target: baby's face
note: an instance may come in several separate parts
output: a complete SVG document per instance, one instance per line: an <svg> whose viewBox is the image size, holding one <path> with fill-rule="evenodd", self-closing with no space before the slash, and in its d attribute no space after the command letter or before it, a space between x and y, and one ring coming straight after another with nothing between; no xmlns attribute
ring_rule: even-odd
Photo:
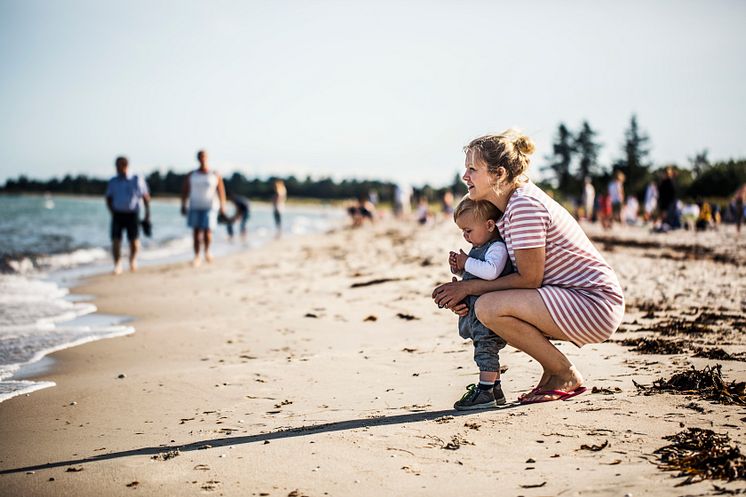
<svg viewBox="0 0 746 497"><path fill-rule="evenodd" d="M488 242L493 238L495 231L495 226L494 221L490 220L485 221L477 219L472 211L467 211L456 219L456 223L461 230L466 241L474 246L480 246Z"/></svg>

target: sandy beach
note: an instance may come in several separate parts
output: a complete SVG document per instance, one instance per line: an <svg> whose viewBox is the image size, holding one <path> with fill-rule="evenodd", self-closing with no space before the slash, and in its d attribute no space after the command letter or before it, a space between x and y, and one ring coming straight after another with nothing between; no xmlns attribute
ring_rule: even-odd
<svg viewBox="0 0 746 497"><path fill-rule="evenodd" d="M132 316L136 334L95 342L53 354L54 368L37 379L54 381L58 385L0 403L0 496L200 495L255 496L507 495L542 496L644 496L715 495L717 487L743 492L746 481L707 480L682 487L676 472L661 471L656 450L670 443L662 438L695 427L727 434L734 445L746 447L746 406L715 403L697 395L643 394L634 383L647 386L685 370L720 364L725 381L745 382L746 234L737 239L732 226L697 235L687 231L653 236L641 228L621 228L608 234L591 225L587 230L619 275L625 290L628 310L621 328L607 343L582 347L560 344L585 377L588 392L571 400L466 413L453 411L452 404L476 378L471 343L459 339L455 315L432 304L432 287L449 279L447 251L467 247L453 223L445 220L430 227L384 220L373 227L278 240L252 251L217 259L213 264L194 269L184 264L143 268L139 273L96 277L74 292L93 295L100 312ZM535 385L541 369L527 356L507 346L500 361L509 367L502 384L510 401ZM675 341L683 350L674 354L643 354L620 342L644 337ZM693 356L696 348L720 348L742 360L718 360ZM694 332L685 323L701 324Z"/></svg>

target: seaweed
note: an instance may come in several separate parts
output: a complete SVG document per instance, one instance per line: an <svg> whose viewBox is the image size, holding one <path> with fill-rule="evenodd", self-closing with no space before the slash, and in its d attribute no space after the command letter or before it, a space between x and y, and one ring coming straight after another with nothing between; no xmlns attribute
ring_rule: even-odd
<svg viewBox="0 0 746 497"><path fill-rule="evenodd" d="M746 362L746 355L742 354L730 354L721 348L715 347L707 349L703 348L696 348L695 351L694 357L712 359L716 360L720 360L739 361Z"/></svg>
<svg viewBox="0 0 746 497"><path fill-rule="evenodd" d="M690 321L683 319L669 319L669 320L658 323L651 324L646 328L641 329L640 331L648 331L657 332L665 336L672 336L682 334L702 334L713 333L717 331L706 324L699 323L695 321Z"/></svg>
<svg viewBox="0 0 746 497"><path fill-rule="evenodd" d="M746 479L746 458L737 446L731 445L729 436L725 434L718 434L709 429L689 428L690 429L663 438L673 443L660 448L654 452L660 456L660 468L667 471L679 471L678 477L687 477L679 486L686 485L708 479L718 479L730 481Z"/></svg>
<svg viewBox="0 0 746 497"><path fill-rule="evenodd" d="M636 387L646 395L663 392L688 395L698 395L704 399L727 405L739 404L746 407L746 382L737 383L733 381L728 385L722 377L721 365L717 364L713 367L707 366L701 370L694 368L674 374L669 380L660 379L655 381L650 388L633 381Z"/></svg>
<svg viewBox="0 0 746 497"><path fill-rule="evenodd" d="M622 345L634 347L633 351L645 354L662 354L667 355L684 353L686 349L683 341L677 341L654 338L636 338L632 339L626 339L622 341Z"/></svg>

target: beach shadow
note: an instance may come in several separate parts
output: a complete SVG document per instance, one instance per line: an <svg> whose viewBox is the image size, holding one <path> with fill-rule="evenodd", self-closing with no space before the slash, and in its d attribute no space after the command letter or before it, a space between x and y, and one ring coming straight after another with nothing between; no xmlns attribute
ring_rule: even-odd
<svg viewBox="0 0 746 497"><path fill-rule="evenodd" d="M253 435L207 439L183 445L178 444L154 446L96 455L88 457L9 469L0 470L0 475L64 467L134 456L148 455L153 456L163 453L176 450L183 452L238 445L284 439L330 432L336 432L363 428L430 421L445 416L461 417L485 412L485 410L467 411L456 411L452 409L445 410L376 417L310 425L284 429L271 432ZM521 404L508 404L503 406L489 410L490 412L506 410L511 410Z"/></svg>

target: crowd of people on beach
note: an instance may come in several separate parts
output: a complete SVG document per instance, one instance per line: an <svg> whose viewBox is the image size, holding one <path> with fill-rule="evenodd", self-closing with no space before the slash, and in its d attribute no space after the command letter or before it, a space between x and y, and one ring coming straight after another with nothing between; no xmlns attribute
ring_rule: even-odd
<svg viewBox="0 0 746 497"><path fill-rule="evenodd" d="M679 229L698 231L717 229L724 222L735 224L739 234L745 217L744 202L746 195L746 184L739 188L732 196L728 204L723 209L719 204L700 198L690 202L681 199L677 190L675 169L669 166L663 169L658 180L652 179L646 186L641 204L636 195L625 195L625 174L617 169L608 184L606 190L597 194L590 178L585 178L581 197L575 209L577 219L600 223L607 231L615 226L636 225L650 226L652 231L661 233Z"/></svg>
<svg viewBox="0 0 746 497"><path fill-rule="evenodd" d="M191 264L196 267L204 260L209 263L214 259L211 250L213 232L218 224L225 224L229 238L234 238L236 223L241 237L245 239L247 235L247 225L251 212L249 199L234 192L227 192L221 175L210 167L206 150L198 150L196 157L199 165L184 178L181 195L181 213L186 217L187 225L192 231L194 257ZM110 233L115 274L122 274L121 248L124 232L129 243L129 266L131 271L137 271L137 256L140 249L140 232L149 237L152 229L150 210L150 194L147 183L142 176L130 173L128 158L121 156L115 159L116 175L109 180L105 195L107 207L111 213ZM277 236L282 233L282 220L287 193L283 179L276 179L273 184L272 207ZM234 206L233 212L229 215L226 210L228 201ZM141 204L145 215L140 219Z"/></svg>

